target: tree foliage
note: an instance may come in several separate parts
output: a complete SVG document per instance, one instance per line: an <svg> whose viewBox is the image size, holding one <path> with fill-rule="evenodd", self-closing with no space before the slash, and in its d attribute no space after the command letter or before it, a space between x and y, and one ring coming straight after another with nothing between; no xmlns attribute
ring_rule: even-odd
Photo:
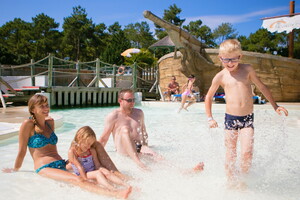
<svg viewBox="0 0 300 200"><path fill-rule="evenodd" d="M130 24L126 26L125 27L124 31L126 36L130 41L132 47L139 48L147 48L155 42L155 40L150 30L149 24L146 22L142 22L140 23Z"/></svg>
<svg viewBox="0 0 300 200"><path fill-rule="evenodd" d="M121 64L130 60L125 60L120 54L125 50L133 47L141 49L146 49L155 42L155 36L160 40L168 33L162 28L156 25L155 35L150 30L149 24L146 22L129 23L123 30L121 25L117 22L109 26L102 23L95 24L88 16L86 10L80 6L73 7L73 11L68 17L64 18L64 22L62 25L62 31L59 30L59 24L52 18L43 13L37 15L29 22L23 21L20 17L6 23L0 27L0 64L20 64L29 63L31 59L38 60L43 58L50 53L59 57L64 58L68 57L72 60L89 61L99 58L106 62L114 64ZM249 37L238 35L232 24L228 23L223 23L212 31L208 26L204 25L200 19L183 26L185 20L180 17L181 10L175 3L167 8L164 12L163 19L186 30L207 46L214 48L224 40L231 38L238 38L242 45L243 50L288 56L288 38L286 33L271 33L264 29L258 29L255 33L251 33ZM136 55L136 59L140 64L147 63L150 65L153 61L151 52L142 50L143 53ZM300 58L300 29L294 30L294 58ZM168 53L163 48L155 52L156 56Z"/></svg>
<svg viewBox="0 0 300 200"><path fill-rule="evenodd" d="M94 29L94 25L92 22L92 20L87 18L87 14L85 10L85 9L80 6L73 8L73 12L70 17L68 17L64 18L64 22L63 26L64 32L62 45L67 51L67 52L73 60L80 60L85 61L84 57L86 56L86 50L88 43L88 38L91 38Z"/></svg>
<svg viewBox="0 0 300 200"><path fill-rule="evenodd" d="M59 23L56 23L54 19L42 13L33 18L32 19L32 43L32 58L36 60L43 57L47 56L50 53L54 53L59 50L59 46L61 42L61 33L57 30L59 26Z"/></svg>
<svg viewBox="0 0 300 200"><path fill-rule="evenodd" d="M300 59L300 29L296 29L295 31L294 29L294 57Z"/></svg>
<svg viewBox="0 0 300 200"><path fill-rule="evenodd" d="M228 23L223 23L220 25L215 29L214 29L213 33L215 40L216 43L219 44L225 40L228 39L234 39L236 38L238 34L237 34L235 29L234 29L232 24Z"/></svg>
<svg viewBox="0 0 300 200"><path fill-rule="evenodd" d="M144 48L142 49L141 49L140 53L134 54L133 53L131 57L125 57L125 62L123 62L127 65L132 65L134 63L138 63L136 64L142 68L143 68L147 66L152 66L156 63L157 59L154 56L148 49Z"/></svg>
<svg viewBox="0 0 300 200"><path fill-rule="evenodd" d="M213 47L217 44L214 43L214 37L212 33L210 28L208 26L204 25L202 25L202 21L200 20L195 20L197 21L192 21L187 25L182 27L186 30L193 35L201 42L207 46L209 47Z"/></svg>
<svg viewBox="0 0 300 200"><path fill-rule="evenodd" d="M169 9L165 10L164 9L164 14L163 19L177 26L182 27L180 26L184 23L185 19L181 19L179 16L182 10L179 8L178 8L176 4L174 4L170 6ZM164 28L160 27L159 25L155 24L156 30L155 28L155 33L158 39L161 39L167 35L167 33Z"/></svg>
<svg viewBox="0 0 300 200"><path fill-rule="evenodd" d="M106 48L100 58L105 62L119 65L123 63L124 59L121 55L122 52L131 47L130 42L125 36L125 34L118 22L116 22L108 28L109 34L109 35L106 42L108 44Z"/></svg>
<svg viewBox="0 0 300 200"><path fill-rule="evenodd" d="M0 30L0 40L2 48L9 55L14 58L11 62L15 64L16 63L21 63L28 62L28 60L32 57L31 52L32 52L31 45L32 40L31 39L31 27L30 23L24 21L19 18L16 18L12 21L8 22L1 27Z"/></svg>
<svg viewBox="0 0 300 200"><path fill-rule="evenodd" d="M264 29L261 28L254 33L250 34L249 38L244 37L246 36L241 37L241 36L238 38L241 43L243 50L257 52L263 53L278 54L282 55L287 53L287 38L285 33L279 33L281 34L276 33L272 33Z"/></svg>

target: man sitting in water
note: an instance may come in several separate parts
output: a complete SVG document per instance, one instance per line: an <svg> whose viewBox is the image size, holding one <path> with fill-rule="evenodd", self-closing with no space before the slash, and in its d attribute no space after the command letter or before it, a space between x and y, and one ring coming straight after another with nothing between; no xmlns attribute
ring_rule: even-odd
<svg viewBox="0 0 300 200"><path fill-rule="evenodd" d="M119 93L118 101L121 107L113 111L106 117L105 122L105 126L102 134L99 141L103 146L105 146L112 132L113 136L115 147L118 153L130 156L136 163L140 167L144 169L148 169L147 168L144 163L141 162L139 158L138 153L148 154L157 157L159 155L148 147L148 142L147 140L148 136L144 122L144 112L140 109L134 108L134 104L135 100L133 91L129 89L123 89Z"/></svg>

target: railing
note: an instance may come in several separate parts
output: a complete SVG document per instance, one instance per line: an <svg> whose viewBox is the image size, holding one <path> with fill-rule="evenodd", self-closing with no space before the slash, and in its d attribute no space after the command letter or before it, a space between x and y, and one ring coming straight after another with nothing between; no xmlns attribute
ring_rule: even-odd
<svg viewBox="0 0 300 200"><path fill-rule="evenodd" d="M130 66L126 66L125 73L118 73L119 66L103 62L98 59L88 62L75 62L58 58L50 54L48 56L38 61L31 60L31 63L15 66L6 66L0 65L0 76L4 77L7 76L17 76L12 80L8 80L7 83L11 85L15 85L19 82L28 79L30 76L30 86L37 86L37 77L44 76L45 80L43 87L52 88L55 92L57 87L63 87L70 88L74 87L81 88L93 88L91 87L100 88L131 88L135 91L144 91L151 92L157 89L157 69L154 67L149 67L141 68L135 63ZM52 98L57 103L62 105L67 103L59 103L63 100L56 101L60 95L60 93L53 93ZM99 99L100 90L97 88L98 94L91 92L94 95L92 104L95 104L95 99ZM70 95L69 92L65 92L64 99L68 99ZM126 81L128 84L122 85ZM88 95L90 90L86 90ZM71 106L74 103L70 102ZM86 94L84 92L80 94ZM83 99L86 97L80 97ZM65 91L70 91L66 89Z"/></svg>

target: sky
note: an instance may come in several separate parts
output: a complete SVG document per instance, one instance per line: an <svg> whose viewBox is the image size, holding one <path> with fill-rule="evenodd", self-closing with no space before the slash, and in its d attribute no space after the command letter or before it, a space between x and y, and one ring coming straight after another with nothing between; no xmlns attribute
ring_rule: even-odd
<svg viewBox="0 0 300 200"><path fill-rule="evenodd" d="M143 11L148 10L162 19L164 11L174 4L183 11L179 15L181 19L185 19L185 26L191 21L202 20L203 24L209 26L212 30L223 23L231 23L238 34L248 36L261 28L262 22L261 18L283 15L289 14L289 8L290 0L125 0L36 0L0 0L0 27L6 23L15 19L13 18L20 18L27 22L32 22L32 18L39 14L43 13L54 19L60 26L60 30L62 30L62 25L65 17L69 17L73 12L73 7L80 6L85 9L89 19L92 19L93 23L97 24L104 23L107 27L117 22L124 28L127 24L145 21L149 24L152 32L154 32L154 26L153 22L143 17ZM295 13L300 13L300 0L295 1Z"/></svg>

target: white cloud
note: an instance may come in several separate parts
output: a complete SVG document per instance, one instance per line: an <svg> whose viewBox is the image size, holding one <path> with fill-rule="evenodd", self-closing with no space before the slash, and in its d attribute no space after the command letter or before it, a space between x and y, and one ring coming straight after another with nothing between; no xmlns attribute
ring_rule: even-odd
<svg viewBox="0 0 300 200"><path fill-rule="evenodd" d="M201 19L203 23L204 24L208 26L212 29L216 28L218 26L223 23L229 23L234 24L241 23L253 20L253 18L258 19L275 14L282 11L288 10L288 9L285 5L284 7L280 7L269 9L257 11L240 15L210 15L191 17L186 17L186 20L184 24L188 24L191 21L195 21Z"/></svg>

